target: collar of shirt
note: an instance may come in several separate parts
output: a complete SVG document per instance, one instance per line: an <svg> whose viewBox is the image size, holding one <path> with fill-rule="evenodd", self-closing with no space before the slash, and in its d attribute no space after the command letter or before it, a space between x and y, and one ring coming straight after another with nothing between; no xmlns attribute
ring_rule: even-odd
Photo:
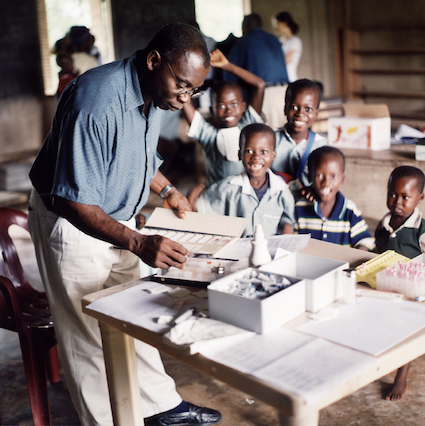
<svg viewBox="0 0 425 426"><path fill-rule="evenodd" d="M138 58L142 51L138 51L128 58L128 60L125 65L125 105L126 111L139 107L143 107L145 103L143 97L141 89L137 67Z"/></svg>
<svg viewBox="0 0 425 426"><path fill-rule="evenodd" d="M298 144L294 141L288 132L286 128L286 124L285 124L282 130L287 140L294 145L299 145L304 142L307 142L307 139L305 139L301 140Z"/></svg>
<svg viewBox="0 0 425 426"><path fill-rule="evenodd" d="M335 204L328 218L324 218L320 208L320 205L318 201L314 201L314 210L316 213L323 221L328 220L341 220L343 217L347 207L347 200L345 196L339 191L336 195L336 199Z"/></svg>
<svg viewBox="0 0 425 426"><path fill-rule="evenodd" d="M420 225L422 218L422 214L417 207L416 207L413 213L409 217L400 227L395 230L390 226L391 213L387 213L387 215L383 218L382 223L382 227L390 233L396 233L402 229L406 227L407 228L418 228Z"/></svg>
<svg viewBox="0 0 425 426"><path fill-rule="evenodd" d="M275 174L274 174L269 168L267 172L269 176L270 188L270 196L273 197L278 196L281 191L286 189L287 185L283 179ZM246 172L240 174L233 177L230 181L231 184L237 185L242 187L242 193L247 194L252 194L252 187L250 183L249 178Z"/></svg>

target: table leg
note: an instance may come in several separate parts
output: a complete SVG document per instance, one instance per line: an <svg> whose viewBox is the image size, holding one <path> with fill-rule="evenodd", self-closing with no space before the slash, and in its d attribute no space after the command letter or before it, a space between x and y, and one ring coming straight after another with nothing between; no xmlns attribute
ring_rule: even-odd
<svg viewBox="0 0 425 426"><path fill-rule="evenodd" d="M319 426L319 411L315 410L310 411L304 410L300 413L296 414L292 416L287 416L282 413L279 413L279 426Z"/></svg>
<svg viewBox="0 0 425 426"><path fill-rule="evenodd" d="M105 324L100 324L108 383L114 426L143 426L144 422L142 413L141 404L140 392L138 380L136 356L133 338Z"/></svg>

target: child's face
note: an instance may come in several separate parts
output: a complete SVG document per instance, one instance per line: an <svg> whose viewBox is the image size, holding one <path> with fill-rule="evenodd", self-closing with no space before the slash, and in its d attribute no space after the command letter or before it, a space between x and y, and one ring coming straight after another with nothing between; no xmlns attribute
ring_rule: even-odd
<svg viewBox="0 0 425 426"><path fill-rule="evenodd" d="M323 202L327 203L335 200L336 194L338 193L340 185L343 183L345 177L343 169L343 164L342 159L337 155L331 154L323 157L315 169L310 172L310 177L319 202Z"/></svg>
<svg viewBox="0 0 425 426"><path fill-rule="evenodd" d="M312 89L302 89L294 93L293 96L285 106L285 112L288 122L286 128L290 135L300 135L307 137L308 132L318 115L318 93Z"/></svg>
<svg viewBox="0 0 425 426"><path fill-rule="evenodd" d="M274 149L274 145L273 136L268 133L260 132L251 135L247 140L244 146L241 147L241 156L243 165L249 177L260 178L265 177L267 171L270 167L276 156L276 152Z"/></svg>
<svg viewBox="0 0 425 426"><path fill-rule="evenodd" d="M389 185L387 197L387 204L392 216L404 221L412 214L415 208L424 198L424 194L419 192L416 179L411 177L405 177L393 180L392 180Z"/></svg>
<svg viewBox="0 0 425 426"><path fill-rule="evenodd" d="M246 109L246 104L243 100L241 91L231 87L224 87L217 93L214 105L213 106L213 111L220 127L225 128L236 127L241 119L242 116Z"/></svg>

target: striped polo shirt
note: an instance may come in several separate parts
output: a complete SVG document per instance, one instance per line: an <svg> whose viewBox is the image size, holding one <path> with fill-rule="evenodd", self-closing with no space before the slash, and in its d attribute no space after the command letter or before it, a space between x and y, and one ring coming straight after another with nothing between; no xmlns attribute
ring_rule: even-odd
<svg viewBox="0 0 425 426"><path fill-rule="evenodd" d="M374 241L369 232L368 227L355 203L345 198L340 191L336 196L336 200L335 205L329 217L324 217L320 208L319 201L312 202L305 200L298 201L295 206L296 231L300 234L311 234L312 239L313 238L346 246L355 247L365 247L369 250L373 250L375 245Z"/></svg>

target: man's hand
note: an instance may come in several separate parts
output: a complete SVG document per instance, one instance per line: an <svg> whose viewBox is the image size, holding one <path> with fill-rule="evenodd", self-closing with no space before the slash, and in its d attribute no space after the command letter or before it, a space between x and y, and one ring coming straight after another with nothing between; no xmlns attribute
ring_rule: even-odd
<svg viewBox="0 0 425 426"><path fill-rule="evenodd" d="M174 209L178 210L178 215L181 219L185 219L185 211L193 211L190 204L186 197L181 194L176 188L174 188L168 192L165 197L163 201L163 208Z"/></svg>
<svg viewBox="0 0 425 426"><path fill-rule="evenodd" d="M53 208L56 213L70 221L75 226L83 232L93 237L110 243L115 246L130 250L152 267L158 267L166 269L173 266L181 269L186 261L187 249L178 243L166 238L159 236L144 236L112 218L105 213L97 206L80 204L56 196L53 201ZM175 197L186 199L179 193L180 197Z"/></svg>
<svg viewBox="0 0 425 426"><path fill-rule="evenodd" d="M140 240L138 243L138 247L133 252L141 258L144 262L153 267L159 267L157 268L167 269L172 266L181 269L186 261L187 249L178 243L164 237L158 235L150 236L144 236L140 235Z"/></svg>

